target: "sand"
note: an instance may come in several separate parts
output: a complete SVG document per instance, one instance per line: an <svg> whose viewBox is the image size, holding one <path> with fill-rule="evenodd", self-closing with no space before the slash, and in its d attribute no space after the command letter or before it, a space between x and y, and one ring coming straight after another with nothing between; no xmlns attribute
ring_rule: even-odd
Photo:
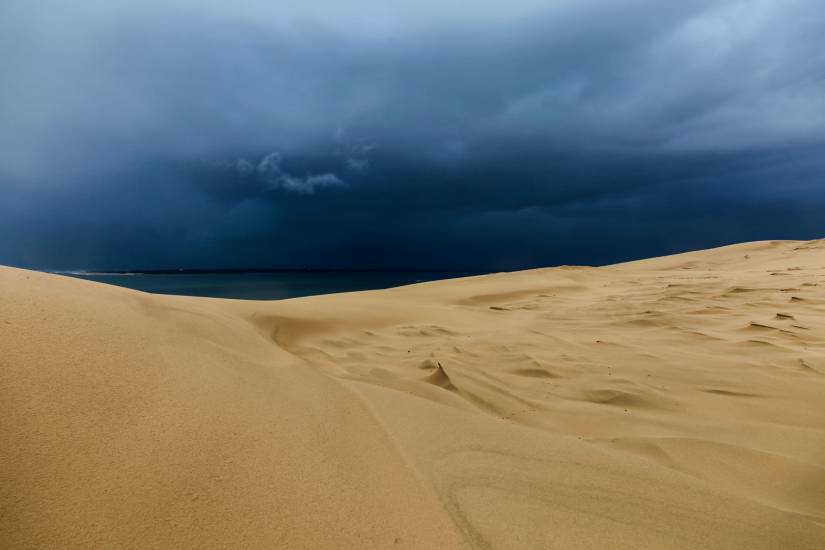
<svg viewBox="0 0 825 550"><path fill-rule="evenodd" d="M394 289L266 302L159 296L53 275L0 267L0 548L480 548L825 549L825 240L759 242L599 268L560 267L428 283Z"/></svg>

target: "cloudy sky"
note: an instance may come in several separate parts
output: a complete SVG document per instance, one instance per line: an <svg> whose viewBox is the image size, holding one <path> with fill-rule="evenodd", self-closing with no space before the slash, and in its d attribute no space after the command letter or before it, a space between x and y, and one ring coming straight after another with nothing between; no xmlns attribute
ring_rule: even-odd
<svg viewBox="0 0 825 550"><path fill-rule="evenodd" d="M235 1L3 0L0 4L0 264L38 268L291 267L511 269L565 263L599 264L745 240L825 237L825 4L820 0L472 0Z"/></svg>

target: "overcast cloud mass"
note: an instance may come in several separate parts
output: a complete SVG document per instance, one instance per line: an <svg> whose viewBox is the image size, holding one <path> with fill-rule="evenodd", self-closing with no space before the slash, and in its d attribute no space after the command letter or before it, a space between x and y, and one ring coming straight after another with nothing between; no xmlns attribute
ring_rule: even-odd
<svg viewBox="0 0 825 550"><path fill-rule="evenodd" d="M3 0L0 4L0 263L34 268L287 267L448 268L510 269L562 263L596 264L755 239L825 237L825 4L820 0L608 0L341 1L57 1Z"/></svg>

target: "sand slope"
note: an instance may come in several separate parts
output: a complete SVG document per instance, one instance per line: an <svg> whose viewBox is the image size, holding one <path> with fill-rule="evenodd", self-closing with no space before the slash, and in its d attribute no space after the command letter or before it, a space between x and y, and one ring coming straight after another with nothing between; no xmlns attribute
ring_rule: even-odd
<svg viewBox="0 0 825 550"><path fill-rule="evenodd" d="M0 268L0 548L626 548L825 548L825 241L752 243L601 268L555 268L422 284L396 289L272 302L253 302L157 296L73 279L8 268Z"/></svg>

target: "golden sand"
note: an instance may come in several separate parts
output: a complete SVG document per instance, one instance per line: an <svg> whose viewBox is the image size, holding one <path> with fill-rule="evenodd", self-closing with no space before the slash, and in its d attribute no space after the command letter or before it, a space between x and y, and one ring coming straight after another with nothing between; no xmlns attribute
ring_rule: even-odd
<svg viewBox="0 0 825 550"><path fill-rule="evenodd" d="M825 241L752 243L600 268L554 268L428 283L394 289L268 302L253 302L155 295L58 276L8 268L0 268L0 548L304 548L813 549L825 549Z"/></svg>

